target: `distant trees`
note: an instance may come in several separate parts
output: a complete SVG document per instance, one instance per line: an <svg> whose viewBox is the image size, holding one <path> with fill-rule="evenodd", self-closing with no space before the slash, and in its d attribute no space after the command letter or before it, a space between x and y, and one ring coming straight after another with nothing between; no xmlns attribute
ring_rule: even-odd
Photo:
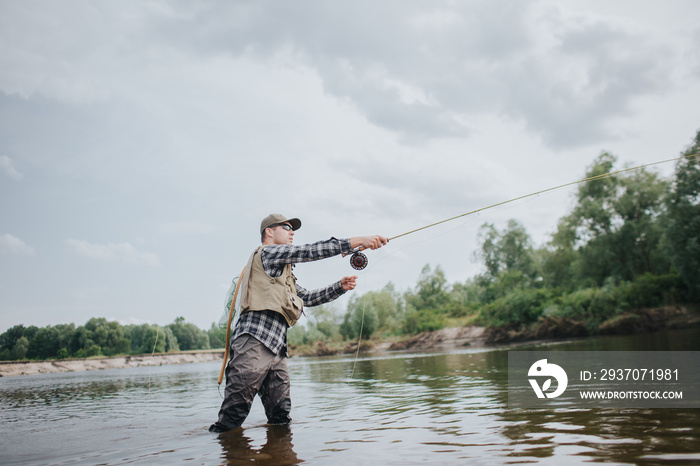
<svg viewBox="0 0 700 466"><path fill-rule="evenodd" d="M688 157L678 162L674 179L671 183L644 169L612 175L579 185L577 202L571 213L562 218L549 243L535 250L514 246L517 242L527 245L525 235L510 222L505 232L501 234L491 226L483 227L482 257L487 273L475 279L484 290L480 316L483 323L494 326L527 324L545 316L573 317L585 321L591 329L626 310L675 303L697 302L700 297L700 283L695 276L700 266L700 159ZM603 152L586 171L586 178L612 173L617 158ZM694 144L684 155L697 154L700 149L700 131ZM520 266L512 266L516 261L505 259L504 249L520 257ZM522 280L509 275L510 271L520 272ZM509 236L520 240L507 242L503 239Z"/></svg>
<svg viewBox="0 0 700 466"><path fill-rule="evenodd" d="M416 333L444 328L449 311L450 296L446 277L440 265L433 270L427 264L422 270L415 289L407 291L404 295L405 309L405 315L401 330L405 333Z"/></svg>
<svg viewBox="0 0 700 466"><path fill-rule="evenodd" d="M185 323L183 317L178 317L173 324L162 327L152 324L130 325L123 326L115 321L109 321L104 318L92 318L84 325L76 328L74 324L62 324L40 328L33 326L16 325L0 335L0 360L45 359L74 357L79 358L97 356L111 356L121 354L139 354L155 352L159 353L195 349L206 349L211 348L209 334L190 323Z"/></svg>
<svg viewBox="0 0 700 466"><path fill-rule="evenodd" d="M628 280L645 273L666 273L669 269L670 263L664 250L662 241L664 226L661 218L665 208L664 197L668 191L669 183L644 168L581 184L578 190L578 203L570 214L562 219L554 236L551 245L554 250L552 262L568 258L553 269L567 279L569 283L557 279L560 285L571 287L586 281L592 285L601 286L606 279ZM598 157L586 173L587 178L612 172L616 157L605 153ZM554 278L551 272L547 277Z"/></svg>
<svg viewBox="0 0 700 466"><path fill-rule="evenodd" d="M171 331L177 341L180 350L208 349L210 348L209 337L207 333L203 331L193 324L184 322L184 317L177 317L175 322L167 326Z"/></svg>

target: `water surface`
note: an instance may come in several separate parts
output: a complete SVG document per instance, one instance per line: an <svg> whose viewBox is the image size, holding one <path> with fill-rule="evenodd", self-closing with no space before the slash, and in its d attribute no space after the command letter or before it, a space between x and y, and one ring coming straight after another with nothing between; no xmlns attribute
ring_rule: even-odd
<svg viewBox="0 0 700 466"><path fill-rule="evenodd" d="M259 399L242 428L219 436L206 431L215 419L221 399L216 383L220 364L207 363L0 378L0 464L88 464L190 464L195 465L240 464L414 464L423 463L464 464L577 464L585 462L604 462L614 464L700 464L700 409L621 409L529 410L507 408L507 347L463 349L433 353L395 353L370 357L290 358L289 363L292 380L293 422L290 426L267 426ZM594 338L560 343L524 345L516 349L597 350L700 350L700 328L623 337Z"/></svg>

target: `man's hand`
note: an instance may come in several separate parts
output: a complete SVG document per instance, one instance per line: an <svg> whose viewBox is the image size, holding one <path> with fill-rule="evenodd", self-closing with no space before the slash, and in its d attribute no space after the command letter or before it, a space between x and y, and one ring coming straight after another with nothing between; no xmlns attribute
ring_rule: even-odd
<svg viewBox="0 0 700 466"><path fill-rule="evenodd" d="M344 290L346 291L353 290L356 286L356 284L357 276L346 276L341 279L341 283Z"/></svg>
<svg viewBox="0 0 700 466"><path fill-rule="evenodd" d="M389 240L385 237L380 235L374 235L370 236L355 237L350 238L350 242L353 249L359 246L361 250L368 249L377 249L387 244Z"/></svg>

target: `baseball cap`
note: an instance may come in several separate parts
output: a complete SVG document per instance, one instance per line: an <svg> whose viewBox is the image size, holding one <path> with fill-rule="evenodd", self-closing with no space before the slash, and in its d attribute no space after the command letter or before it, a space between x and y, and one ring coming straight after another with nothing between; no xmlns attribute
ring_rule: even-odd
<svg viewBox="0 0 700 466"><path fill-rule="evenodd" d="M301 227L301 222L298 218L294 218L288 219L284 215L280 214L270 214L262 220L260 227L260 233L262 234L266 228L271 227L272 225L284 223L289 222L295 232L297 230Z"/></svg>

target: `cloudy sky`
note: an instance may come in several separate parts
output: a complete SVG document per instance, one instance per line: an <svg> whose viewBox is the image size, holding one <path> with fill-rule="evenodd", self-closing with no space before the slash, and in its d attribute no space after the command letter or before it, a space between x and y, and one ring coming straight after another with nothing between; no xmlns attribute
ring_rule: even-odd
<svg viewBox="0 0 700 466"><path fill-rule="evenodd" d="M303 219L296 242L378 233L389 236L514 197L582 178L586 168L604 150L619 157L619 166L644 164L679 156L700 128L700 4L697 0L369 1L65 1L0 0L0 332L16 324L45 326L104 317L124 323L170 323L179 315L205 329L222 314L225 290L259 240L259 220L272 211ZM424 265L442 266L450 282L464 281L482 270L473 258L479 226L488 221L501 229L511 217L523 223L537 245L546 242L558 219L571 209L573 188L536 197L397 239L381 250L369 252L370 266L361 276L356 294L381 288L391 280L400 291L413 287ZM298 281L307 288L317 288L353 272L345 258L297 266ZM656 170L670 175L674 164L665 164Z"/></svg>

